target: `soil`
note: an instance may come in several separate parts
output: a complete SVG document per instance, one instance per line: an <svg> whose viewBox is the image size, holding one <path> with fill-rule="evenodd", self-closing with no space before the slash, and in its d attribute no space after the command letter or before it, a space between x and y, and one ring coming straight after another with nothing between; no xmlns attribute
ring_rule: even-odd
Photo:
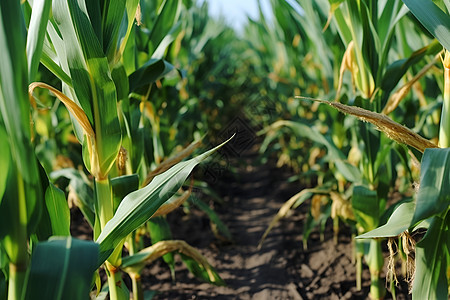
<svg viewBox="0 0 450 300"><path fill-rule="evenodd" d="M276 167L274 161L259 165L257 152L253 149L232 160L229 169L235 168L234 172L222 174L214 186L225 202L221 206L211 200L211 204L232 233L233 241L229 242L216 238L212 230L207 216L193 207L188 215L180 208L167 216L175 239L182 239L199 250L215 268L228 285L216 286L201 282L190 274L178 256L176 267L176 280L172 281L168 266L160 259L147 267L142 274L143 288L148 291L159 291L152 299L367 299L370 286L370 276L367 267L363 271L363 286L361 292L355 289L355 266L352 262L353 247L348 228L343 227L336 246L333 241L332 224L327 224L323 241L321 241L317 230L312 233L308 242L308 249L303 249L302 242L303 223L308 213L308 203L304 203L278 224L271 232L260 250L257 247L259 240L273 217L285 201L303 188L298 182L287 182L292 173L287 169ZM397 290L397 299L411 299L405 283L399 278L401 283ZM89 230L78 227L73 229L73 233L89 239ZM393 299L389 292L384 299Z"/></svg>

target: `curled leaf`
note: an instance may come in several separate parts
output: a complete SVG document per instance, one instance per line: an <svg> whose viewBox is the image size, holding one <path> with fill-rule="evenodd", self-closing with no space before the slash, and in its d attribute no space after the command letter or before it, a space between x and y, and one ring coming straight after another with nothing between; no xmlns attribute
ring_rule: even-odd
<svg viewBox="0 0 450 300"><path fill-rule="evenodd" d="M358 117L361 121L369 122L376 126L379 130L384 132L389 138L399 143L408 145L422 152L423 153L426 148L438 148L438 146L414 132L408 128L397 123L385 115L366 110L359 107L345 105L341 103L322 100L299 96L296 96L296 98L306 99L327 104L333 107L343 113L352 115Z"/></svg>
<svg viewBox="0 0 450 300"><path fill-rule="evenodd" d="M199 251L182 240L166 240L164 241L160 241L149 247L144 249L133 255L123 258L123 260L121 268L128 273L139 273L146 264L150 263L166 254L170 252L177 251L195 260L206 272L211 283L220 284L224 284L223 280L219 277L214 269L203 255L201 255Z"/></svg>
<svg viewBox="0 0 450 300"><path fill-rule="evenodd" d="M304 189L290 198L289 200L285 202L271 221L268 227L261 238L258 244L258 249L260 249L265 240L267 236L273 228L278 222L280 220L286 216L291 209L295 204L299 205L307 199L314 193L325 193L316 189Z"/></svg>
<svg viewBox="0 0 450 300"><path fill-rule="evenodd" d="M348 46L344 54L341 65L339 73L339 79L338 86L336 94L336 100L339 98L340 92L342 88L343 80L343 76L345 71L348 70L352 73L352 83L354 86L354 77L353 75L358 67L356 63L356 57L355 59L353 48L354 50L354 43L355 42L351 41Z"/></svg>
<svg viewBox="0 0 450 300"><path fill-rule="evenodd" d="M83 129L86 134L91 138L96 136L87 116L83 110L76 103L61 92L55 88L47 84L40 82L34 82L29 85L29 95L30 101L33 107L36 107L36 103L34 98L32 94L35 88L39 87L44 88L50 91L61 101L72 114L79 123Z"/></svg>

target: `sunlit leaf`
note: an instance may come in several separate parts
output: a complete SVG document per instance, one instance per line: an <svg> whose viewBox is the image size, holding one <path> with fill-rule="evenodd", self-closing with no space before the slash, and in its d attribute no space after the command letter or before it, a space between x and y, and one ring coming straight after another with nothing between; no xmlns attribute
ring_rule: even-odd
<svg viewBox="0 0 450 300"><path fill-rule="evenodd" d="M227 141L220 145L190 160L178 163L165 172L155 177L150 184L143 188L127 195L120 204L113 218L106 224L96 242L100 244L100 249L101 253L99 263L100 264L104 262L124 237L140 226L154 214L160 206L174 195L182 185L194 167L226 143Z"/></svg>
<svg viewBox="0 0 450 300"><path fill-rule="evenodd" d="M358 236L357 238L369 238L390 237L394 237L399 235L410 227L410 225L414 212L416 206L414 202L407 202L398 206L398 207L393 213L386 224L368 232Z"/></svg>

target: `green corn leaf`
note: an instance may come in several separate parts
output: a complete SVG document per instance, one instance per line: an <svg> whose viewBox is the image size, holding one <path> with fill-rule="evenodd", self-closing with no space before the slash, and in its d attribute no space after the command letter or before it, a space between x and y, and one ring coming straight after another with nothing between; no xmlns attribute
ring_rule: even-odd
<svg viewBox="0 0 450 300"><path fill-rule="evenodd" d="M161 42L166 36L170 31L178 18L180 13L181 4L181 0L164 0L164 2L161 6L156 20L152 27L149 39L149 53L153 53L157 49Z"/></svg>
<svg viewBox="0 0 450 300"><path fill-rule="evenodd" d="M112 188L113 196L113 208L115 212L118 206L119 206L121 201L130 193L137 190L139 187L139 177L136 173L131 175L126 175L118 177L112 178L110 182Z"/></svg>
<svg viewBox="0 0 450 300"><path fill-rule="evenodd" d="M172 233L170 229L170 226L167 220L164 216L159 216L153 218L149 220L148 224L148 228L150 235L152 244L155 244L160 241L167 240L172 240ZM172 280L175 280L175 263L174 254L175 253L171 252L161 256L170 269L171 273Z"/></svg>
<svg viewBox="0 0 450 300"><path fill-rule="evenodd" d="M8 294L7 291L8 291L7 284L7 279L5 275L1 270L0 272L0 299L7 299Z"/></svg>
<svg viewBox="0 0 450 300"><path fill-rule="evenodd" d="M98 245L90 241L82 241L68 236L63 238L54 238L46 242L39 243L34 249L31 261L31 265L27 283L25 299L36 299L37 296L41 299L55 300L60 299L88 299L92 280L98 258Z"/></svg>
<svg viewBox="0 0 450 300"><path fill-rule="evenodd" d="M389 237L393 237L397 236L409 228L414 212L416 203L412 202L401 203L393 213L386 224L379 227L375 229L361 235L357 236L357 238L372 238Z"/></svg>
<svg viewBox="0 0 450 300"><path fill-rule="evenodd" d="M105 226L96 242L100 244L100 257L99 264L104 262L123 238L147 221L165 201L169 200L178 190L182 185L194 167L209 156L214 152L225 144L227 141L213 149L206 152L190 160L178 163L165 172L157 176L145 187L127 195L122 201L113 217Z"/></svg>
<svg viewBox="0 0 450 300"><path fill-rule="evenodd" d="M53 19L50 19L49 23L47 27L47 35L43 46L41 58L41 63L50 71L68 86L72 87L72 78L68 75L70 72L68 65L65 49L62 39ZM77 101L77 99L73 99L71 100Z"/></svg>
<svg viewBox="0 0 450 300"><path fill-rule="evenodd" d="M119 29L121 25L122 20L124 16L127 1L123 0L107 0L103 5L105 9L102 27L103 29L103 49L110 62L114 57L116 51Z"/></svg>
<svg viewBox="0 0 450 300"><path fill-rule="evenodd" d="M433 55L438 53L442 48L437 40L433 40L430 44L418 50L411 54L409 58L396 61L387 67L385 71L381 80L381 87L384 91L388 93L392 91L411 66L415 65L427 55Z"/></svg>
<svg viewBox="0 0 450 300"><path fill-rule="evenodd" d="M55 46L57 55L61 61L64 70L66 67L70 72L73 87L75 90L77 99L92 125L94 121L91 103L90 79L85 60L82 51L71 17L67 1L54 1L52 10L56 25L54 30L48 30L50 35L52 35L52 42ZM91 35L93 34L93 30L91 26Z"/></svg>
<svg viewBox="0 0 450 300"><path fill-rule="evenodd" d="M40 0L34 0L33 5L30 23L28 30L26 48L28 59L28 68L29 80L30 82L34 81L38 68L41 56L46 30L48 20L52 1Z"/></svg>
<svg viewBox="0 0 450 300"><path fill-rule="evenodd" d="M53 10L54 17L57 22L63 38L75 92L82 107L94 128L96 141L96 153L92 152L83 155L86 166L92 170L95 166L89 165L93 155L98 155L99 173L94 175L106 176L115 160L119 151L121 139L121 131L117 113L117 98L116 91L107 60L100 43L89 20L87 9L84 2L78 2L74 0L70 0L66 3L59 1L54 3ZM85 138L83 148L86 153L88 142Z"/></svg>
<svg viewBox="0 0 450 300"><path fill-rule="evenodd" d="M226 284L225 282L219 275L211 266L210 268L212 269L205 269L205 267L197 261L196 260L189 256L184 254L180 254L184 263L185 263L190 272L196 276L197 277L207 282L220 286L225 286Z"/></svg>
<svg viewBox="0 0 450 300"><path fill-rule="evenodd" d="M132 73L129 77L129 82L130 92L133 92L142 87L154 82L165 75L169 72L174 69L173 65L172 65L165 61L161 59L150 59L149 61L137 70Z"/></svg>
<svg viewBox="0 0 450 300"><path fill-rule="evenodd" d="M5 129L0 125L0 164L2 167L2 172L0 172L0 205L6 188L7 178L8 175L11 162L10 147L9 148L8 138Z"/></svg>
<svg viewBox="0 0 450 300"><path fill-rule="evenodd" d="M53 236L70 236L70 212L64 192L62 191L49 181L43 167L40 167L40 171L42 180L41 185L43 190L45 190L44 200L42 212L36 231L36 237L38 241L44 241Z"/></svg>
<svg viewBox="0 0 450 300"><path fill-rule="evenodd" d="M378 192L370 190L363 186L355 186L353 190L352 199L352 206L358 225L362 227L358 229L364 231L364 232L372 230L376 228L378 224L379 216L379 207L377 193Z"/></svg>
<svg viewBox="0 0 450 300"><path fill-rule="evenodd" d="M426 149L423 156L421 166L420 186L417 199L416 209L411 223L411 227L420 221L436 215L438 215L447 210L450 205L450 148L445 148L443 149Z"/></svg>
<svg viewBox="0 0 450 300"><path fill-rule="evenodd" d="M126 53L125 49L128 47L128 49L133 49L135 41L134 38L134 31L131 30L134 26L135 22L134 22L139 2L139 0L127 0L126 3L126 15L128 23L127 27L125 32L119 32L119 40L120 42L118 55L123 59L122 61L127 71L128 72L135 69L134 62L134 51L130 51L130 53ZM129 56L125 54L132 54Z"/></svg>
<svg viewBox="0 0 450 300"><path fill-rule="evenodd" d="M0 44L3 48L0 52L0 112L3 126L8 136L8 140L12 162L9 168L7 190L4 194L0 206L6 205L2 217L5 228L0 229L0 236L6 233L10 238L9 249L15 248L17 239L23 239L23 234L18 233L21 226L26 226L29 234L33 232L39 219L41 206L42 194L40 188L40 178L34 150L31 145L30 110L30 105L28 97L28 72L25 46L26 34L24 19L19 2L11 0L0 1Z"/></svg>
<svg viewBox="0 0 450 300"><path fill-rule="evenodd" d="M416 17L431 34L448 50L450 49L450 16L446 15L443 11L430 0L402 0L405 4Z"/></svg>
<svg viewBox="0 0 450 300"><path fill-rule="evenodd" d="M115 63L114 67L111 72L112 78L116 87L117 94L117 98L119 101L122 100L126 101L128 105L129 103L128 96L130 91L129 86L128 79L124 66L120 62L116 64Z"/></svg>
<svg viewBox="0 0 450 300"><path fill-rule="evenodd" d="M65 72L63 70L54 60L52 60L47 52L43 50L41 57L41 62L45 67L66 84L70 86L72 85L70 76Z"/></svg>
<svg viewBox="0 0 450 300"><path fill-rule="evenodd" d="M76 204L83 214L89 224L90 224L92 228L95 222L94 205L94 195L92 187L84 180L80 174L80 171L70 168L66 168L68 169L63 169L52 172L49 177L54 181L61 177L64 177L70 180L69 185L69 190L72 190L76 195L78 200Z"/></svg>
<svg viewBox="0 0 450 300"><path fill-rule="evenodd" d="M449 228L450 214L447 213L446 220L438 217L434 217L424 237L416 246L416 267L412 293L414 299L448 299L448 288L447 269L450 262L448 260L449 255L448 242L450 233Z"/></svg>
<svg viewBox="0 0 450 300"><path fill-rule="evenodd" d="M0 6L0 45L2 45L2 50L0 53L0 82L0 111L10 140L10 144L13 150L12 154L21 174L26 177L26 181L31 181L37 170L29 140L31 140L29 115L30 107L27 91L28 91L28 78L27 65L25 53L25 29L22 15L20 10L20 6L15 5L15 1L1 1ZM15 29L13 34L11 28Z"/></svg>
<svg viewBox="0 0 450 300"><path fill-rule="evenodd" d="M155 50L152 55L152 58L157 59L162 59L164 56L168 47L176 38L179 35L183 28L181 21L178 21L173 27L170 31L163 39Z"/></svg>
<svg viewBox="0 0 450 300"><path fill-rule="evenodd" d="M70 211L65 197L64 192L51 183L50 183L45 194L45 200L46 206L50 221L52 230L52 235L57 236L70 236Z"/></svg>

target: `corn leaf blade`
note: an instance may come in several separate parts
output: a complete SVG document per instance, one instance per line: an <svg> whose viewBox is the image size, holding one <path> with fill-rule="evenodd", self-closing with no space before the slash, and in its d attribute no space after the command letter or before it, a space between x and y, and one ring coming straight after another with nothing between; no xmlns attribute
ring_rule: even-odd
<svg viewBox="0 0 450 300"><path fill-rule="evenodd" d="M52 231L52 235L57 236L70 236L70 211L66 200L65 195L61 190L51 183L50 183L45 194L45 202L51 225Z"/></svg>
<svg viewBox="0 0 450 300"><path fill-rule="evenodd" d="M429 0L402 0L405 4L416 17L431 34L448 50L450 49L450 17L443 12L439 7Z"/></svg>
<svg viewBox="0 0 450 300"><path fill-rule="evenodd" d="M9 170L11 162L11 158L9 145L7 142L7 135L3 127L0 127L0 164L2 167L2 172L0 172L0 205L2 200L4 192L5 192L8 175Z"/></svg>
<svg viewBox="0 0 450 300"><path fill-rule="evenodd" d="M428 229L426 234L422 240L416 246L416 270L412 293L414 299L448 299L448 283L447 272L449 252L448 246L450 213L445 220L438 217L433 218L431 225Z"/></svg>
<svg viewBox="0 0 450 300"><path fill-rule="evenodd" d="M220 145L192 159L179 163L163 173L155 177L150 184L143 188L127 195L120 204L114 216L105 226L96 242L100 244L100 257L99 264L104 262L124 237L140 226L152 216L162 204L171 198L178 190L182 185L194 167L226 143L227 141Z"/></svg>
<svg viewBox="0 0 450 300"><path fill-rule="evenodd" d="M374 229L377 227L380 213L379 214L379 209L377 193L363 186L355 186L353 190L352 199L351 201L353 210L358 224L362 227L363 231L369 231Z"/></svg>
<svg viewBox="0 0 450 300"><path fill-rule="evenodd" d="M450 151L449 147L444 149L427 149L424 154L421 165L420 187L417 197L417 203L415 213L410 225L414 225L420 221L446 211L450 205L450 177L449 173L450 167Z"/></svg>
<svg viewBox="0 0 450 300"><path fill-rule="evenodd" d="M90 288L98 257L98 245L93 242L80 240L70 237L63 238L55 238L37 245L33 252L25 297L25 299L36 299L36 295L43 299L87 299L89 294Z"/></svg>
<svg viewBox="0 0 450 300"><path fill-rule="evenodd" d="M364 234L357 236L357 238L372 238L389 237L393 237L397 236L409 228L412 218L414 214L415 204L414 202L406 202L398 206L391 216L386 224L379 227Z"/></svg>
<svg viewBox="0 0 450 300"><path fill-rule="evenodd" d="M112 79L107 59L91 24L85 3L69 0L55 2L53 9L54 16L59 25L62 34L75 92L82 107L94 128L97 142L97 148L100 172L103 177L107 174L116 158L120 147L121 137L121 131L117 111L117 98L115 86ZM91 165L84 155L86 165L91 168L96 167Z"/></svg>
<svg viewBox="0 0 450 300"><path fill-rule="evenodd" d="M26 46L28 62L28 66L29 82L34 81L38 68L40 60L43 47L44 37L45 39L46 28L49 17L50 10L52 3L51 1L41 0L33 0L33 6L31 16L30 24L28 30Z"/></svg>
<svg viewBox="0 0 450 300"><path fill-rule="evenodd" d="M180 14L181 0L173 0L171 1L165 0L161 7L156 21L152 28L149 39L149 53L153 53L158 47L161 42L169 32Z"/></svg>

